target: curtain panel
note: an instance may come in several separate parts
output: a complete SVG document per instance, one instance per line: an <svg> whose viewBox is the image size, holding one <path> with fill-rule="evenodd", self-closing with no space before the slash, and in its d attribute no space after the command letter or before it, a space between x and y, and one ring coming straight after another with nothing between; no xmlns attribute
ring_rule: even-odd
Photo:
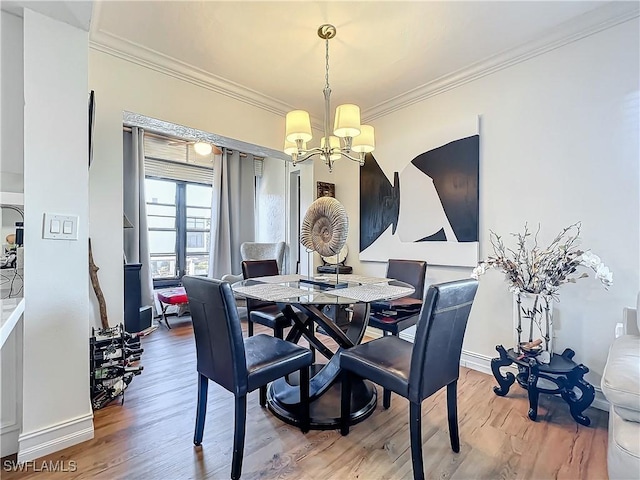
<svg viewBox="0 0 640 480"><path fill-rule="evenodd" d="M132 127L131 132L123 131L123 207L124 213L134 227L124 229L124 254L128 263L138 263L142 265L140 274L141 286L141 304L155 306L153 291L153 284L150 267L150 259L147 216L146 212L145 179L144 130L138 127Z"/></svg>
<svg viewBox="0 0 640 480"><path fill-rule="evenodd" d="M247 241L255 241L255 175L254 158L252 154L242 155L237 151L232 151L225 149L222 154L214 156L214 172L212 206L211 240L209 270L209 277L220 278L226 274L241 274L240 244Z"/></svg>

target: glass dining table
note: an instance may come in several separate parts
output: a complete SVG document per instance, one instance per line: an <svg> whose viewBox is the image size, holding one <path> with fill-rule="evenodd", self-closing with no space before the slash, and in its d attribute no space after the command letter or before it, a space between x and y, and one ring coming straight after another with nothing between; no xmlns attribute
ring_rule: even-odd
<svg viewBox="0 0 640 480"><path fill-rule="evenodd" d="M236 295L275 303L286 317L292 321L292 327L286 337L287 341L298 343L303 338L307 341L316 358L310 374L310 428L320 430L339 428L340 412L339 352L362 342L367 327L371 302L390 300L410 295L415 291L411 285L393 279L346 274L315 277L306 277L299 275L282 275L254 278L234 283L232 287ZM267 406L274 415L291 425L299 425L300 398L297 374L271 382L267 394ZM353 383L350 422L355 424L367 418L376 409L377 395L374 385L368 381L362 380ZM348 323L339 326L325 311L343 309L348 311ZM323 334L317 335L316 330Z"/></svg>

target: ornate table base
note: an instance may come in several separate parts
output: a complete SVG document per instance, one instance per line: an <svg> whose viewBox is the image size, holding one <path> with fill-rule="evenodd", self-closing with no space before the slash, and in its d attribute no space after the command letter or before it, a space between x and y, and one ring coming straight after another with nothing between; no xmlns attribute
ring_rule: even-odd
<svg viewBox="0 0 640 480"><path fill-rule="evenodd" d="M528 415L531 420L536 420L539 393L557 394L561 396L569 406L571 414L575 421L586 426L590 426L590 419L581 413L590 406L594 399L595 393L593 386L582 378L589 370L586 366L572 362L575 352L567 348L561 355L553 354L549 364L539 364L534 357L522 356L518 354L512 349L507 350L501 345L497 345L496 349L501 357L492 359L491 364L492 371L499 385L493 389L496 395L503 396L507 394L511 386L515 381L528 391L529 402L530 406ZM517 365L519 373L515 376L510 371L504 375L500 372L500 368L508 366L513 363Z"/></svg>

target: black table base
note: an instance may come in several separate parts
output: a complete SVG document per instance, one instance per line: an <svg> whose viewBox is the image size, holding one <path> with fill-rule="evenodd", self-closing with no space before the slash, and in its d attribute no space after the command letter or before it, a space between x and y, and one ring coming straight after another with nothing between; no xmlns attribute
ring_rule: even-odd
<svg viewBox="0 0 640 480"><path fill-rule="evenodd" d="M299 425L299 395L297 374L272 383L268 389L267 398L267 406L274 415L285 422L295 426ZM340 428L341 397L341 382L335 382L310 402L310 428L316 430L326 430ZM368 381L361 380L353 382L351 409L351 425L355 425L370 416L376 408L377 400L377 393L374 385ZM314 366L316 369L323 366Z"/></svg>
<svg viewBox="0 0 640 480"><path fill-rule="evenodd" d="M281 309L286 316L291 319L293 325L287 336L287 340L297 344L303 336L308 341L311 348L327 360L326 364L316 363L311 369L309 387L310 413L310 429L321 430L339 428L341 411L339 353L343 349L359 344L363 337L368 322L369 308L367 304L353 305L353 314L348 324L340 327L317 306L305 304L281 304ZM299 425L300 412L298 378L295 374L272 382L267 393L267 406L277 417L290 424ZM361 381L354 384L352 398L351 423L355 424L367 418L375 409L377 402L377 394L372 382ZM320 327L324 334L329 336L339 345L335 351L331 349L315 334L316 326ZM305 314L301 317L293 312L292 305Z"/></svg>
<svg viewBox="0 0 640 480"><path fill-rule="evenodd" d="M519 385L527 390L530 407L528 413L529 418L535 421L537 417L538 397L540 393L560 395L569 406L571 415L578 424L590 426L590 419L581 413L590 406L594 399L595 393L593 386L582 378L589 370L586 366L572 362L575 352L567 348L561 355L553 354L549 364L539 364L534 357L520 355L512 349L507 350L501 345L497 345L496 349L501 357L492 359L491 368L495 378L499 385L493 389L495 394L499 396L505 396L513 383L517 381ZM504 375L500 372L500 368L510 366L514 362L518 368L518 375L508 372Z"/></svg>

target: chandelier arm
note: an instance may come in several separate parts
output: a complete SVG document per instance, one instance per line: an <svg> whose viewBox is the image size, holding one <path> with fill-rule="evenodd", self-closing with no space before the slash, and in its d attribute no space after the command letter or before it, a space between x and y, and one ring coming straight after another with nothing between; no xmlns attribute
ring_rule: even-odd
<svg viewBox="0 0 640 480"><path fill-rule="evenodd" d="M355 157L343 150L340 152L342 156L347 158L350 160L358 162L362 165L364 164L364 154L360 154L359 153L357 157Z"/></svg>
<svg viewBox="0 0 640 480"><path fill-rule="evenodd" d="M314 156L315 155L319 155L323 153L322 149L316 147L316 148L311 149L303 152L300 152L299 155L297 162L298 163L302 162Z"/></svg>

